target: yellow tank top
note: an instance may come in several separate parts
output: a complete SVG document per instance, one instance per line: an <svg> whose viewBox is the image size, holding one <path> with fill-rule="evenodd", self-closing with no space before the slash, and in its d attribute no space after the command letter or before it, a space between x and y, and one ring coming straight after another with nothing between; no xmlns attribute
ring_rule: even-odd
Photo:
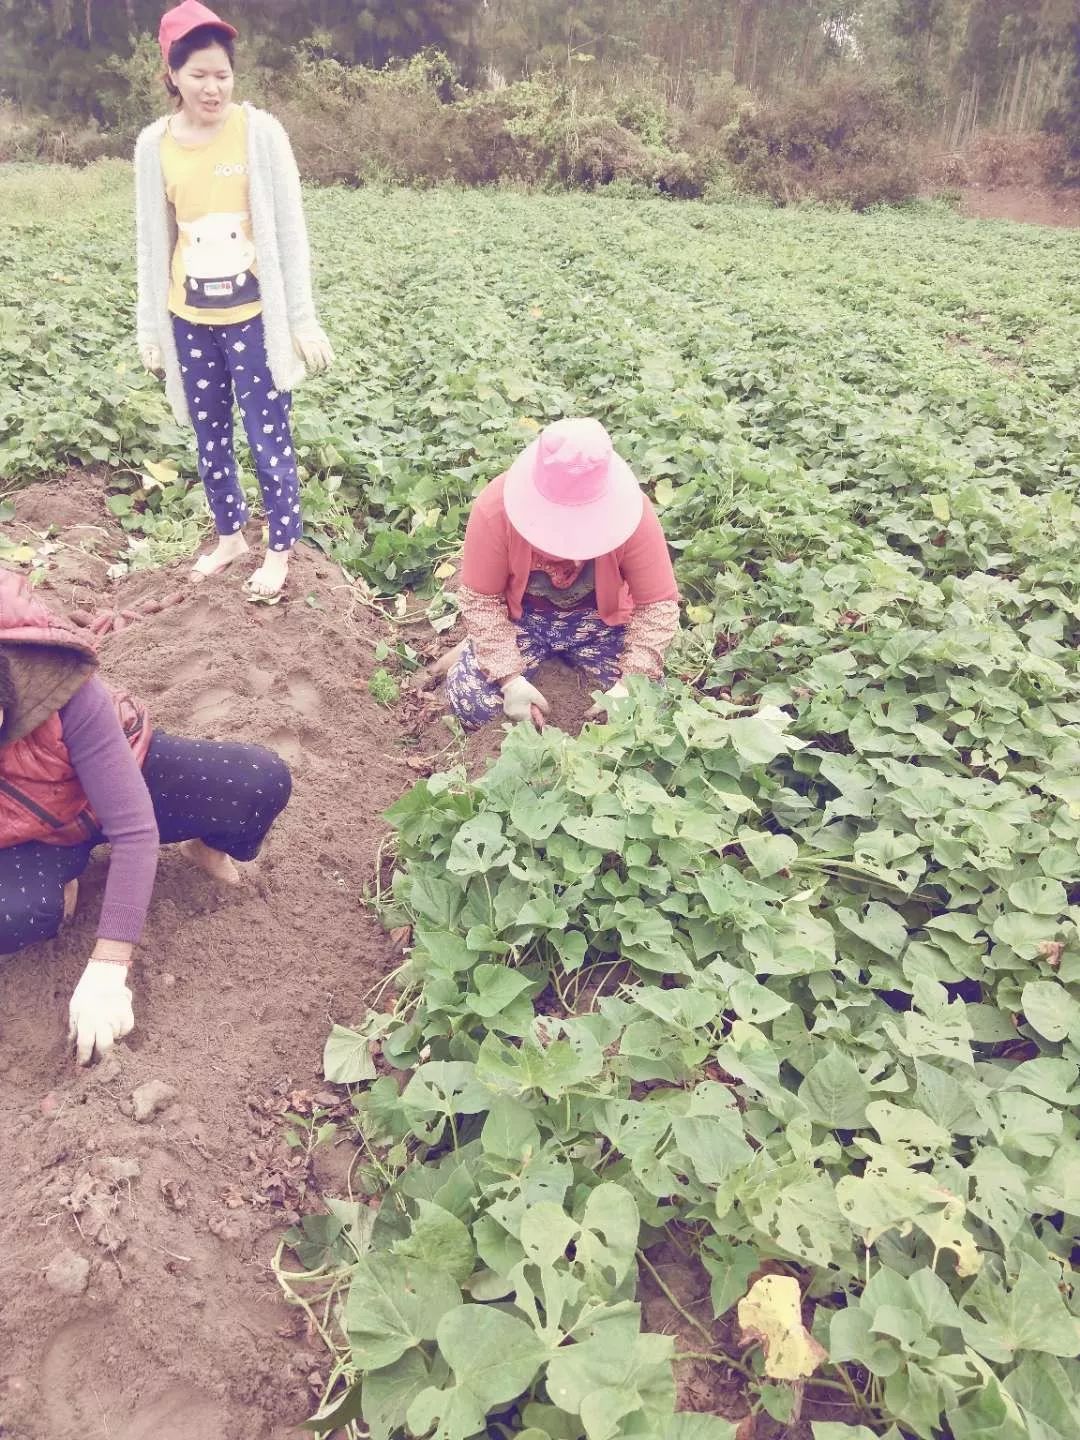
<svg viewBox="0 0 1080 1440"><path fill-rule="evenodd" d="M262 310L250 216L247 153L247 118L241 106L232 109L218 134L206 145L187 145L176 140L167 127L161 142L161 158L167 197L175 212L179 234L172 261L169 310L182 319L204 323L235 323L250 320Z"/></svg>

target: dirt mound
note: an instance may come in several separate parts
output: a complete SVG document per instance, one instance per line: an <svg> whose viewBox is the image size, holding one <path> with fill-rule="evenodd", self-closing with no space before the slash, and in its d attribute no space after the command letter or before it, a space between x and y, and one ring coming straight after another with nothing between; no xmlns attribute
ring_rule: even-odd
<svg viewBox="0 0 1080 1440"><path fill-rule="evenodd" d="M0 1356L0 1435L9 1440L71 1440L97 1434L128 1440L282 1440L310 1412L325 1373L326 1353L301 1314L284 1306L269 1267L284 1226L326 1194L346 1194L351 1145L308 1156L283 1144L284 1112L305 1116L336 1101L321 1080L321 1050L331 1021L354 1022L370 987L400 961L400 953L361 901L374 879L386 808L421 775L464 761L475 774L499 748L502 727L492 725L461 747L443 721L441 690L421 696L407 686L396 708L378 708L367 691L377 642L395 636L339 571L307 546L296 554L286 602L270 607L245 601L237 574L195 584L185 562L111 582L108 568L128 552L126 533L106 509L100 478L79 472L17 492L8 535L36 549L44 597L82 615L152 610L101 641L102 674L146 699L156 727L179 734L257 741L278 751L294 771L293 797L239 891L223 891L166 849L133 979L137 1028L113 1061L80 1073L65 1047L66 1002L91 950L106 872L105 851L95 857L82 883L78 913L56 941L0 961L0 1267L7 1345ZM541 672L554 723L576 730L589 700L585 679L554 664ZM154 1081L167 1087L163 1104L142 1122L132 1113L131 1092ZM453 641L417 626L407 636L433 653Z"/></svg>
<svg viewBox="0 0 1080 1440"><path fill-rule="evenodd" d="M122 1440L276 1440L307 1414L325 1353L281 1303L268 1266L284 1223L309 1201L321 1178L282 1143L282 1112L308 1113L319 1102L321 1049L331 1020L354 1021L368 987L400 958L361 901L373 873L384 809L416 778L408 720L375 706L365 688L383 622L355 599L341 574L306 547L298 554L288 602L272 608L245 602L236 577L194 585L183 564L109 585L97 575L124 543L98 506L71 516L76 526L99 525L105 538L96 548L76 537L72 550L93 563L65 571L50 555L42 592L62 604L126 606L181 590L181 600L102 643L102 673L144 697L159 728L176 733L260 741L278 750L294 769L294 797L238 891L223 892L166 849L133 979L137 1028L114 1062L79 1073L65 1052L66 1003L92 947L105 873L104 858L94 857L83 883L78 913L57 940L0 962L0 1269L3 1273L5 1346L0 1357L0 1434L15 1440L67 1440L101 1434ZM131 1114L131 1091L152 1080L176 1092L142 1123ZM27 525L55 515L24 491L16 513ZM322 1183L341 1187L348 1152L321 1161Z"/></svg>
<svg viewBox="0 0 1080 1440"><path fill-rule="evenodd" d="M122 534L116 520L109 513L105 504L104 474L91 469L73 468L64 476L45 482L40 482L19 490L11 497L15 511L16 523L37 532L51 529L63 535L67 544L76 543L83 537L77 533L84 529L96 531L99 536Z"/></svg>

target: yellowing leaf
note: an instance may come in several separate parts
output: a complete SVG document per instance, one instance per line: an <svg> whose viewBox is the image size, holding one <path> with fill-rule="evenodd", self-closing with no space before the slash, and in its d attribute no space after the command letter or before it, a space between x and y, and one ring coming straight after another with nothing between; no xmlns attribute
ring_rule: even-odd
<svg viewBox="0 0 1080 1440"><path fill-rule="evenodd" d="M708 623L712 618L712 612L707 606L688 606L686 612L687 617L690 622L695 625L703 625Z"/></svg>
<svg viewBox="0 0 1080 1440"><path fill-rule="evenodd" d="M951 515L949 500L947 495L939 493L929 496L931 510L935 519L944 524L949 522Z"/></svg>
<svg viewBox="0 0 1080 1440"><path fill-rule="evenodd" d="M657 505L662 508L670 504L675 495L674 489L669 481L665 479L661 479L654 487L654 498Z"/></svg>
<svg viewBox="0 0 1080 1440"><path fill-rule="evenodd" d="M534 433L539 431L541 427L538 421L531 417L523 416L518 418L516 422L519 427L527 431Z"/></svg>
<svg viewBox="0 0 1080 1440"><path fill-rule="evenodd" d="M541 318L543 314L542 307L535 305L530 308L530 315L534 318Z"/></svg>
<svg viewBox="0 0 1080 1440"><path fill-rule="evenodd" d="M962 1277L969 1277L978 1273L982 1265L982 1259L972 1235L965 1229L963 1222L967 1207L961 1199L942 1189L942 1195L949 1198L943 1209L916 1216L915 1223L931 1240L937 1251L952 1250L956 1257L956 1272Z"/></svg>
<svg viewBox="0 0 1080 1440"><path fill-rule="evenodd" d="M149 490L174 484L178 479L178 472L176 468L171 462L165 461L157 462L151 461L146 463L143 484L144 489Z"/></svg>
<svg viewBox="0 0 1080 1440"><path fill-rule="evenodd" d="M457 567L454 563L448 561L442 563L436 567L434 574L435 578L442 580L447 579L454 575Z"/></svg>
<svg viewBox="0 0 1080 1440"><path fill-rule="evenodd" d="M33 548L27 545L20 545L9 548L0 546L0 554L6 563L18 565L31 562L35 556L35 552Z"/></svg>
<svg viewBox="0 0 1080 1440"><path fill-rule="evenodd" d="M764 1348L764 1373L772 1379L793 1381L810 1376L826 1358L826 1351L803 1325L801 1314L801 1294L798 1281L787 1275L767 1275L758 1280L738 1305L738 1316L744 1344L757 1339Z"/></svg>

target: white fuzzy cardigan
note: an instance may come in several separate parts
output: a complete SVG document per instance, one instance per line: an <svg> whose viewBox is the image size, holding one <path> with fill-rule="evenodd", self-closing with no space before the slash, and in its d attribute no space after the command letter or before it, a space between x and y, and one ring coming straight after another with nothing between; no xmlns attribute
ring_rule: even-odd
<svg viewBox="0 0 1080 1440"><path fill-rule="evenodd" d="M258 270L267 353L274 384L279 390L291 391L305 378L305 366L293 348L293 335L321 336L311 291L310 257L299 177L290 142L283 127L272 115L246 103L249 180L249 206ZM137 339L139 347L156 344L162 354L166 393L178 422L190 424L168 304L172 258L177 239L175 216L167 198L159 148L168 120L163 117L141 131L134 153L137 239Z"/></svg>

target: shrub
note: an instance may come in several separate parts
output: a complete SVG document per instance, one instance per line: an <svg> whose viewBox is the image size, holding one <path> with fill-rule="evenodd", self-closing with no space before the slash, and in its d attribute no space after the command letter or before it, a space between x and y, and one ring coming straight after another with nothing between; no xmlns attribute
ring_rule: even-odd
<svg viewBox="0 0 1080 1440"><path fill-rule="evenodd" d="M967 152L958 150L932 153L924 164L923 171L923 181L933 193L966 187L971 182L971 167Z"/></svg>
<svg viewBox="0 0 1080 1440"><path fill-rule="evenodd" d="M633 180L646 178L650 168L648 149L637 136L604 113L578 114L571 110L553 116L545 129L543 138L550 177L569 187L591 189L608 184L617 179Z"/></svg>
<svg viewBox="0 0 1080 1440"><path fill-rule="evenodd" d="M0 101L0 163L39 162L80 165L89 164L100 159L128 153L130 147L126 138L113 132L103 132L93 120L66 124L45 116L26 114L10 103Z"/></svg>
<svg viewBox="0 0 1080 1440"><path fill-rule="evenodd" d="M709 152L719 156L728 136L737 124L740 114L751 102L750 93L737 85L730 74L700 77L695 83L689 105L676 111L676 122L672 142L675 147L694 153Z"/></svg>
<svg viewBox="0 0 1080 1440"><path fill-rule="evenodd" d="M432 183L454 178L456 117L452 106L442 103L436 89L446 82L445 72L432 66L430 56L419 56L401 69L378 71L302 54L277 109L291 136L301 170L307 178L318 183L359 184L385 180L408 184Z"/></svg>
<svg viewBox="0 0 1080 1440"><path fill-rule="evenodd" d="M621 181L685 198L702 194L712 171L712 160L645 142L659 131L659 112L639 93L622 94L620 110L611 92L568 84L549 74L487 92L463 95L436 54L425 55L400 68L376 71L311 54L310 50L299 54L297 69L277 107L290 132L302 172L315 182L357 184L384 181L417 185L451 181L469 185L511 183L595 189ZM639 128L621 124L618 113Z"/></svg>
<svg viewBox="0 0 1080 1440"><path fill-rule="evenodd" d="M533 79L507 86L495 91L474 93L456 107L462 126L457 178L465 184L487 184L505 180L534 184L543 182L549 159L542 136L551 108L551 85L549 81Z"/></svg>
<svg viewBox="0 0 1080 1440"><path fill-rule="evenodd" d="M167 97L161 80L162 66L161 55L156 41L148 34L139 38L131 55L125 57L111 56L104 62L98 103L107 127L132 145L140 129L166 111Z"/></svg>
<svg viewBox="0 0 1080 1440"><path fill-rule="evenodd" d="M935 193L972 187L1043 186L1059 183L1066 160L1067 146L1063 136L1038 133L1012 135L989 132L977 134L973 140L958 150L932 153L922 166L922 176L925 186Z"/></svg>
<svg viewBox="0 0 1080 1440"><path fill-rule="evenodd" d="M982 132L967 149L969 176L971 183L989 186L1042 185L1060 166L1065 147L1062 137L1038 133L1014 135Z"/></svg>
<svg viewBox="0 0 1080 1440"><path fill-rule="evenodd" d="M377 70L335 59L330 38L317 34L304 41L274 70L266 55L244 71L244 96L273 108L288 129L303 177L317 184L502 184L597 189L613 185L680 198L700 197L726 169L722 141L741 94L728 80L699 85L690 110L676 111L645 84L631 86L565 78L551 71L489 91L465 92L448 57L431 49L402 64ZM126 59L115 58L105 66L98 102L108 130L91 123L73 130L0 110L0 159L61 160L81 165L106 155L128 155L139 128L163 110L157 50L147 39Z"/></svg>
<svg viewBox="0 0 1080 1440"><path fill-rule="evenodd" d="M721 164L719 156L706 150L693 155L686 151L677 151L658 155L654 161L653 184L660 193L682 199L701 198L712 183Z"/></svg>
<svg viewBox="0 0 1080 1440"><path fill-rule="evenodd" d="M671 145L675 128L674 116L666 104L656 95L644 89L637 88L624 91L616 91L611 100L611 115L621 127L635 135L648 147L656 149L667 148Z"/></svg>
<svg viewBox="0 0 1080 1440"><path fill-rule="evenodd" d="M790 100L764 110L743 110L725 144L725 153L738 172L741 183L781 204L808 198L847 204L858 210L880 203L897 203L915 196L919 177L910 140L910 116L893 90L861 79L835 79L815 90L801 92Z"/></svg>
<svg viewBox="0 0 1080 1440"><path fill-rule="evenodd" d="M474 96L461 107L464 118L464 154L458 178L467 183L482 183L505 178L531 183L592 189L620 180L651 183L650 151L640 136L621 124L607 107L610 101L603 91L569 85L549 75L507 86L496 92Z"/></svg>

